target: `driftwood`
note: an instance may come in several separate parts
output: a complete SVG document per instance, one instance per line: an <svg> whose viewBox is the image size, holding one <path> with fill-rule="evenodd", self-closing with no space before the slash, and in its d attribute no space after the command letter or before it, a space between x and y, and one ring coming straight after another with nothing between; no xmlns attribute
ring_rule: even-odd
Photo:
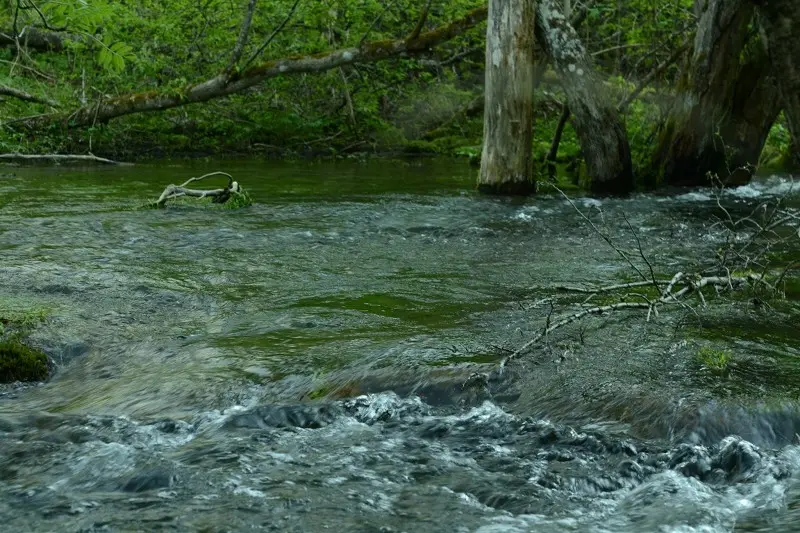
<svg viewBox="0 0 800 533"><path fill-rule="evenodd" d="M197 177L193 177L180 185L169 184L158 199L152 204L156 207L164 207L167 201L181 197L204 198L211 198L213 203L223 204L227 202L232 196L244 194L238 182L234 181L232 176L225 172L217 171ZM228 177L228 184L225 188L204 190L187 188L189 184L211 177L220 175Z"/></svg>
<svg viewBox="0 0 800 533"><path fill-rule="evenodd" d="M96 156L90 154L86 155L76 154L30 154L8 153L6 154L0 154L0 160L21 161L43 161L66 162L88 162L115 165L123 164L113 160Z"/></svg>

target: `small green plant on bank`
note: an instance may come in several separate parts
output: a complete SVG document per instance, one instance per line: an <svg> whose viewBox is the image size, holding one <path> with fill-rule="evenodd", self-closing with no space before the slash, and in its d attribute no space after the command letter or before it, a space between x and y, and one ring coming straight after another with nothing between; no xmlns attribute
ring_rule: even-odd
<svg viewBox="0 0 800 533"><path fill-rule="evenodd" d="M723 373L727 371L731 361L732 355L730 351L709 346L702 346L697 352L697 361L705 368L714 373Z"/></svg>

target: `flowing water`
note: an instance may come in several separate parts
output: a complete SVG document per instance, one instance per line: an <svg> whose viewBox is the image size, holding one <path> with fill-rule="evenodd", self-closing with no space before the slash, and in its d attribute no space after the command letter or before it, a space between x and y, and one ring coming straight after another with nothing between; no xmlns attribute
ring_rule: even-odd
<svg viewBox="0 0 800 533"><path fill-rule="evenodd" d="M638 313L613 314L566 328L502 374L493 372L486 387L464 386L473 371L493 369L502 356L539 332L547 321L554 285L617 282L631 277L631 270L557 195L519 201L484 197L473 193L474 171L459 161L275 164L219 161L106 168L1 168L0 179L0 310L46 309L49 317L29 337L55 360L54 378L42 385L0 388L0 516L4 531L236 531L633 532L800 531L800 408L800 340L798 291L787 290L788 301L764 303L749 298L713 299L700 317L676 309L648 322ZM575 202L622 246L634 244L627 217L656 271L666 276L707 263L723 239L712 217L720 212L709 190L614 200L579 199ZM136 209L168 185L216 169L228 170L251 193L256 205L242 210L214 209L186 201L162 210ZM722 203L734 214L747 214L761 200L788 194L786 207L796 214L800 200L787 179L774 177L725 193ZM711 373L696 360L698 346L728 348L733 360L726 374ZM797 246L779 250L785 265L798 258ZM570 302L556 298L551 312L570 313Z"/></svg>

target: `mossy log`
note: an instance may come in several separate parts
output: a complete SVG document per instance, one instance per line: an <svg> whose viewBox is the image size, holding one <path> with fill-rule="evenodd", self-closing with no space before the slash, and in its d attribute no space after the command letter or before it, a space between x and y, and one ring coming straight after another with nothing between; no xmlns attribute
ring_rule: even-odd
<svg viewBox="0 0 800 533"><path fill-rule="evenodd" d="M25 129L35 129L48 126L54 123L62 123L69 127L83 127L98 123L104 123L116 118L137 113L159 111L195 103L203 102L241 92L258 85L267 79L286 75L321 72L353 64L375 62L393 58L413 56L426 53L432 48L460 35L484 21L487 15L487 7L479 7L469 12L463 17L433 30L403 39L366 42L357 47L352 47L314 55L291 57L263 62L235 73L224 71L209 79L168 91L146 91L128 94L92 103L66 112L42 115L15 122L15 126Z"/></svg>

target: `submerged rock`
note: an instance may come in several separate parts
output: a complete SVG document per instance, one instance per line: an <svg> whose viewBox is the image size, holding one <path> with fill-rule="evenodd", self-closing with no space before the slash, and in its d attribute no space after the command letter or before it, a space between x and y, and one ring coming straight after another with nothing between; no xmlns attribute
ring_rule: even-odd
<svg viewBox="0 0 800 533"><path fill-rule="evenodd" d="M289 428L293 427L306 428L319 428L327 425L334 420L339 411L332 405L264 405L232 416L225 424L227 428Z"/></svg>
<svg viewBox="0 0 800 533"><path fill-rule="evenodd" d="M157 468L153 469L147 470L135 475L120 485L120 491L127 492L137 493L169 488L176 482L176 475Z"/></svg>
<svg viewBox="0 0 800 533"><path fill-rule="evenodd" d="M42 381L48 377L48 359L47 355L16 340L7 340L0 342L0 382L7 383L18 381Z"/></svg>
<svg viewBox="0 0 800 533"><path fill-rule="evenodd" d="M755 469L760 466L762 457L760 451L755 445L736 436L729 436L722 441L718 451L713 458L712 463L712 467L722 470L725 474L729 481L739 481L751 477Z"/></svg>

